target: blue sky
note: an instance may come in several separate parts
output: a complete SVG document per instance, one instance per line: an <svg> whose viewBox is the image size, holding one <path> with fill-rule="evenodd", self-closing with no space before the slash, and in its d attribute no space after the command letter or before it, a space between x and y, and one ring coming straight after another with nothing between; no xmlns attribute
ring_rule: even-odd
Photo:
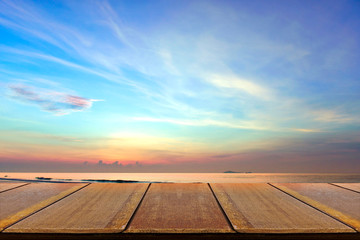
<svg viewBox="0 0 360 240"><path fill-rule="evenodd" d="M355 1L9 1L0 1L0 132L0 146L3 150L0 156L2 168L17 171L24 167L64 163L65 169L70 166L102 163L115 171L126 171L111 164L117 161L124 166L133 166L131 171L224 171L228 169L250 171L360 171L360 141L359 127L360 111L360 71L359 64L360 22L360 3Z"/></svg>

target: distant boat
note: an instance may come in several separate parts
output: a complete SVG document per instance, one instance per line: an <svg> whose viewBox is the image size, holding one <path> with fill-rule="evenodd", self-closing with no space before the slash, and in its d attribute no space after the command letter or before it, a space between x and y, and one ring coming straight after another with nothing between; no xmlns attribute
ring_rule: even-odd
<svg viewBox="0 0 360 240"><path fill-rule="evenodd" d="M230 171L226 171L223 173L253 173L251 172L242 172Z"/></svg>

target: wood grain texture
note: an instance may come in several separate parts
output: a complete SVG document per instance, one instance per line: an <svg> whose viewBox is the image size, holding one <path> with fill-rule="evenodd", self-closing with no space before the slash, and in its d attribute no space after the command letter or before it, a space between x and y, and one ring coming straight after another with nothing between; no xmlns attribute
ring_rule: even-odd
<svg viewBox="0 0 360 240"><path fill-rule="evenodd" d="M325 183L278 183L273 185L287 193L308 204L323 212L324 212L345 223L357 230L359 233L360 229L360 194L355 192Z"/></svg>
<svg viewBox="0 0 360 240"><path fill-rule="evenodd" d="M33 183L25 186L1 193L0 196L0 232L6 227L43 208L74 192L84 186L86 184L60 183Z"/></svg>
<svg viewBox="0 0 360 240"><path fill-rule="evenodd" d="M129 225L129 228L124 232L133 233L144 233L148 232L157 233L196 233L233 232L215 199L208 185L203 183L160 183L151 185L144 199Z"/></svg>
<svg viewBox="0 0 360 240"><path fill-rule="evenodd" d="M354 230L326 215L299 201L275 188L265 183L239 183L227 184L215 183L210 185L233 226L236 231L242 233L326 233L349 232L354 232Z"/></svg>
<svg viewBox="0 0 360 240"><path fill-rule="evenodd" d="M0 193L13 189L23 186L27 185L30 183L18 182L0 182Z"/></svg>
<svg viewBox="0 0 360 240"><path fill-rule="evenodd" d="M65 234L58 233L54 234L38 233L40 234L32 233L5 233L0 235L0 240L359 240L359 234L355 233L324 233L320 234L316 233L310 234L312 233L276 234L258 234L250 233L246 234L242 233L204 233L200 234L196 233L185 233L181 234L177 233L170 234L164 233L150 233L130 234L132 233L124 234L111 233L101 234Z"/></svg>
<svg viewBox="0 0 360 240"><path fill-rule="evenodd" d="M333 183L331 184L336 185L344 188L349 189L353 191L355 191L359 193L360 193L360 183Z"/></svg>
<svg viewBox="0 0 360 240"><path fill-rule="evenodd" d="M37 213L5 230L4 232L35 233L114 233L123 231L144 194L149 184L135 183L95 183L83 189Z"/></svg>

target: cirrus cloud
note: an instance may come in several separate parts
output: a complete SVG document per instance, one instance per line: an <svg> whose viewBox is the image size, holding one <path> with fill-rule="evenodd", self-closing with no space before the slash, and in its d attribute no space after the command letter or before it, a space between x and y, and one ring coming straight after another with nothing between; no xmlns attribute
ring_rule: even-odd
<svg viewBox="0 0 360 240"><path fill-rule="evenodd" d="M90 99L75 95L62 92L53 91L53 90L39 88L27 85L21 84L13 84L8 87L10 91L10 98L14 99L40 107L44 111L50 112L58 116L69 114L73 112L77 112L86 110L92 107L93 102L103 100Z"/></svg>

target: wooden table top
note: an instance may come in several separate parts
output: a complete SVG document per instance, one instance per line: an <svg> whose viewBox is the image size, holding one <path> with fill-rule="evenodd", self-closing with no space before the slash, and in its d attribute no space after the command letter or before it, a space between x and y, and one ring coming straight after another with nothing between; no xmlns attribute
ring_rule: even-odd
<svg viewBox="0 0 360 240"><path fill-rule="evenodd" d="M352 190L356 192L360 193L360 183L333 183L333 185L339 186L344 188Z"/></svg>
<svg viewBox="0 0 360 240"><path fill-rule="evenodd" d="M360 230L360 194L356 192L345 189L340 187L325 183L278 183L273 185L286 192L296 198L312 206L317 209L334 217L340 221L352 227L358 231Z"/></svg>
<svg viewBox="0 0 360 240"><path fill-rule="evenodd" d="M147 232L176 233L192 233L221 232L232 232L231 228L213 196L208 184L202 183L159 183L157 184L152 184L143 201L132 221L127 231L132 233Z"/></svg>
<svg viewBox="0 0 360 240"><path fill-rule="evenodd" d="M4 232L51 233L65 232L68 233L78 233L87 232L100 233L119 232L123 231L145 192L149 184L135 183L126 183L122 184L112 183L106 183L102 184L92 184L75 193L63 200L58 202L18 223L9 228Z"/></svg>
<svg viewBox="0 0 360 240"><path fill-rule="evenodd" d="M27 185L30 183L18 182L0 182L0 193L3 192L23 186Z"/></svg>
<svg viewBox="0 0 360 240"><path fill-rule="evenodd" d="M301 202L273 187L265 183L243 183L223 184L218 183L211 185L215 193L236 231L243 233L296 233L301 232L306 233L343 232L353 232L354 230L328 216Z"/></svg>
<svg viewBox="0 0 360 240"><path fill-rule="evenodd" d="M83 183L0 183L0 237L15 238L38 236L61 236L56 234L77 234L72 236L100 236L95 234L115 234L128 237L145 236L144 234L161 234L155 236L168 236L165 234L195 234L194 236L210 236L218 238L231 239L232 235L243 236L273 236L277 234L284 239L299 236L295 234L307 234L300 237L313 236L315 240L320 236L334 236L325 234L341 234L349 239L359 239L360 193L356 191L359 184L295 183L215 183L211 184L201 183L98 183L87 184Z"/></svg>
<svg viewBox="0 0 360 240"><path fill-rule="evenodd" d="M61 199L85 186L87 184L61 183L31 183L31 184L0 193L0 231L6 227L16 222L33 213L38 211L47 206Z"/></svg>

